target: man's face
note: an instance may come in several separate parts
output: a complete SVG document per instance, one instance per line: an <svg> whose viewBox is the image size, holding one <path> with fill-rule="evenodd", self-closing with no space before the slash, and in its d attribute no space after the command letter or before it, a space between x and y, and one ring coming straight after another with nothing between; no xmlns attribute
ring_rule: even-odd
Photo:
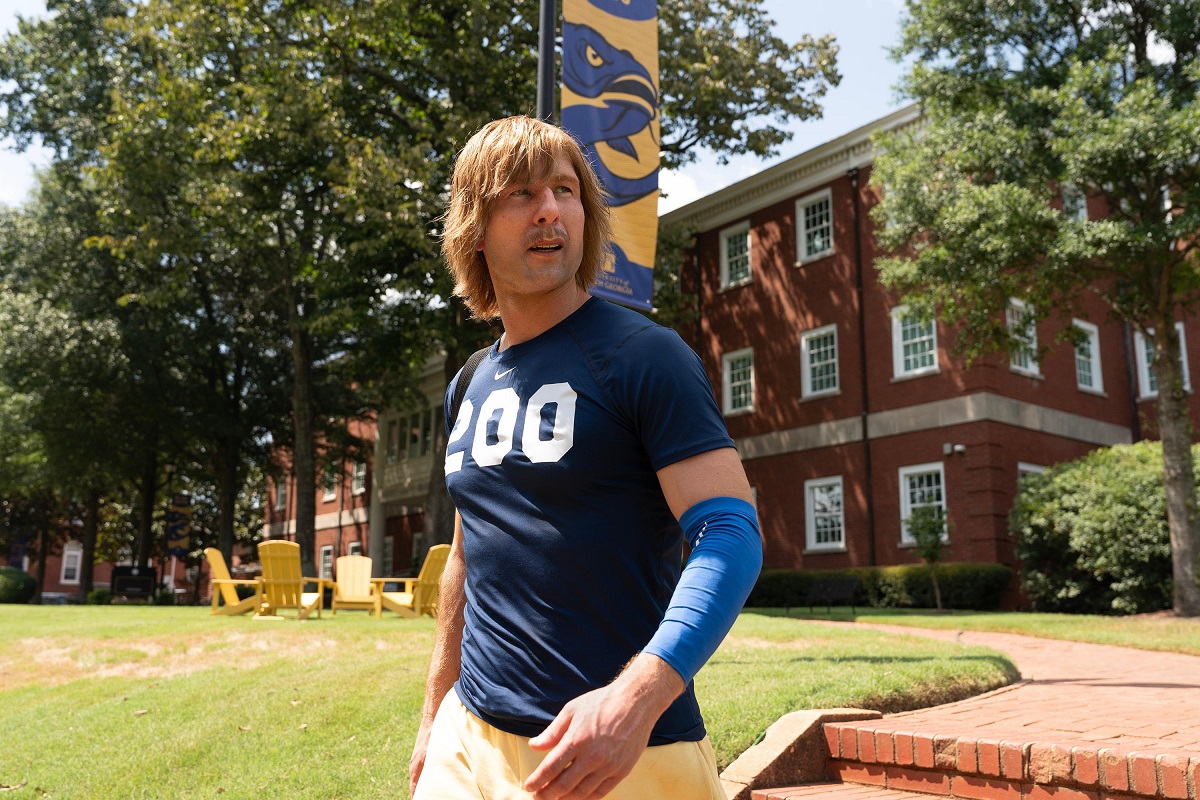
<svg viewBox="0 0 1200 800"><path fill-rule="evenodd" d="M559 153L546 175L528 184L515 184L505 187L494 205L477 248L483 252L498 299L502 302L524 296L542 295L562 290L573 284L582 259L584 226L584 215L578 177L568 156Z"/></svg>

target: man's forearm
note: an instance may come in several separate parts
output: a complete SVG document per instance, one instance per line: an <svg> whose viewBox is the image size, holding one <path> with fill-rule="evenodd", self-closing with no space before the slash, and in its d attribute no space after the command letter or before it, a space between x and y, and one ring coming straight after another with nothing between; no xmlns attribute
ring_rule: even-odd
<svg viewBox="0 0 1200 800"><path fill-rule="evenodd" d="M460 675L461 666L461 646L464 623L465 591L464 584L464 568L460 550L451 553L439 584L439 606L437 631L426 679L425 698L422 713L422 725L430 724L442 701Z"/></svg>

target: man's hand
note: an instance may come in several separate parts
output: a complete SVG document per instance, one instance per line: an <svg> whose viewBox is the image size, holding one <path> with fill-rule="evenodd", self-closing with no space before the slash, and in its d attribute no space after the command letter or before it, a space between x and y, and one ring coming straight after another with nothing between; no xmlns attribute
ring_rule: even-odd
<svg viewBox="0 0 1200 800"><path fill-rule="evenodd" d="M422 724L419 729L411 758L409 767L410 783L410 797L415 796L417 784L425 762L431 728L431 724Z"/></svg>
<svg viewBox="0 0 1200 800"><path fill-rule="evenodd" d="M654 655L640 654L614 683L576 698L567 704L542 734L529 741L534 750L551 751L526 781L525 788L538 800L598 800L613 790L632 770L645 748L654 725L663 712L685 688L682 678L667 664Z"/></svg>

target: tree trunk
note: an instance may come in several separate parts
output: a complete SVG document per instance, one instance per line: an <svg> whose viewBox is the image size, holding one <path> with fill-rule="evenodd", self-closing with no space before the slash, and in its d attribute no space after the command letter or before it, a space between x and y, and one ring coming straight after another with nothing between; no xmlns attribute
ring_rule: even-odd
<svg viewBox="0 0 1200 800"><path fill-rule="evenodd" d="M95 550L97 541L100 500L100 492L96 489L91 489L88 494L83 532L82 551L80 569L80 581L79 598L80 602L85 602L93 587Z"/></svg>
<svg viewBox="0 0 1200 800"><path fill-rule="evenodd" d="M294 374L292 401L293 431L293 471L296 478L295 529L295 540L300 547L302 575L316 576L314 567L316 486L315 447L312 402L312 347L311 336L305 327L301 314L297 286L292 282L289 287L291 296L288 313Z"/></svg>
<svg viewBox="0 0 1200 800"><path fill-rule="evenodd" d="M50 545L50 538L48 529L49 523L44 520L39 527L37 538L37 556L38 560L36 573L37 587L33 603L42 604L42 594L45 584L46 561Z"/></svg>
<svg viewBox="0 0 1200 800"><path fill-rule="evenodd" d="M237 494L240 487L237 443L226 440L220 445L219 460L219 490L218 494L219 514L217 547L222 553L227 565L232 563L232 548L233 544Z"/></svg>
<svg viewBox="0 0 1200 800"><path fill-rule="evenodd" d="M1158 419L1164 459L1164 478L1173 568L1173 608L1177 614L1189 616L1200 615L1200 587L1196 582L1196 559L1198 535L1195 493L1194 466L1191 447L1192 428L1189 414L1187 394L1183 386L1178 333L1172 319L1158 321L1154 346L1154 369L1158 387Z"/></svg>
<svg viewBox="0 0 1200 800"><path fill-rule="evenodd" d="M154 541L153 520L158 488L158 462L154 446L147 446L141 472L139 494L140 504L138 522L138 533L136 565L143 570L150 565L152 546Z"/></svg>

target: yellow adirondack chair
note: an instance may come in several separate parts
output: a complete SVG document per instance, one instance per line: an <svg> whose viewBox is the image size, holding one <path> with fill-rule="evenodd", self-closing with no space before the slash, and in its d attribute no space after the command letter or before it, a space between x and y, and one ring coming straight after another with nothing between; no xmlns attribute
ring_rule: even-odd
<svg viewBox="0 0 1200 800"><path fill-rule="evenodd" d="M222 553L218 548L209 547L204 550L210 569L210 578L212 601L211 615L239 615L258 610L262 602L262 590L258 580L244 580L231 578ZM237 585L255 586L255 595L241 600L235 591ZM219 600L223 600L224 606L219 606Z"/></svg>
<svg viewBox="0 0 1200 800"><path fill-rule="evenodd" d="M335 616L339 608L361 609L371 611L376 618L381 618L381 596L371 582L372 558L360 555L348 555L336 558L336 575L332 598L332 612Z"/></svg>
<svg viewBox="0 0 1200 800"><path fill-rule="evenodd" d="M432 546L416 579L378 578L372 580L380 591L387 582L403 582L405 591L395 592L380 592L382 607L405 617L417 617L425 614L436 617L437 613L440 580L451 548L445 544Z"/></svg>
<svg viewBox="0 0 1200 800"><path fill-rule="evenodd" d="M277 614L280 609L297 609L299 619L306 619L315 608L319 619L323 604L323 591L325 583L323 579L302 577L300 547L297 543L284 540L270 540L259 544L258 552L262 570L260 581L264 598L256 619L283 619ZM303 592L305 583L317 583L317 592Z"/></svg>

